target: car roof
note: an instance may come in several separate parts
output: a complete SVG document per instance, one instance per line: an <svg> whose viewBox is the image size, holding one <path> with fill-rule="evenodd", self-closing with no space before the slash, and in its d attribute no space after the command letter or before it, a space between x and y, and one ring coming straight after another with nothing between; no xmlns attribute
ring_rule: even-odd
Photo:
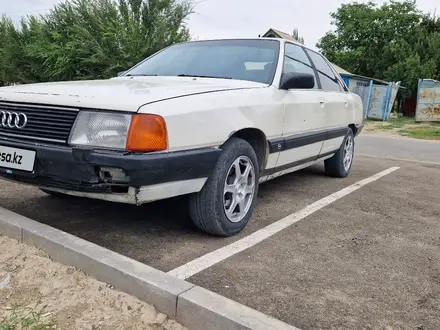
<svg viewBox="0 0 440 330"><path fill-rule="evenodd" d="M294 44L312 51L317 52L312 49L300 43L290 40L282 38L266 37L258 37L249 38L244 37L246 38L217 38L203 39L185 42L181 43L183 44L187 43L191 43L215 41L219 41L226 40L224 41L231 40L272 40L277 41L281 43L289 43Z"/></svg>

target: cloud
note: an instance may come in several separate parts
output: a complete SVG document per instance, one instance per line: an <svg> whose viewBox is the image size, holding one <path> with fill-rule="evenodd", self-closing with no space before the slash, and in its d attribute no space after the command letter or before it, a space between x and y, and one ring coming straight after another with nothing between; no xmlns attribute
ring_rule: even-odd
<svg viewBox="0 0 440 330"><path fill-rule="evenodd" d="M336 11L341 4L340 0L272 0L268 1L258 0L202 0L196 5L195 12L188 24L193 35L202 39L222 37L256 37L260 34L264 34L269 28L274 28L291 34L295 28L299 28L299 32L304 38L307 46L314 47L321 37L332 28L330 13ZM433 11L436 7L440 8L437 0L417 0L419 8L425 11ZM375 1L380 4L386 1ZM341 1L345 4L349 1Z"/></svg>
<svg viewBox="0 0 440 330"><path fill-rule="evenodd" d="M192 35L200 39L240 37L256 37L260 34L264 34L269 28L274 28L291 34L294 28L298 28L300 33L305 39L305 44L313 48L325 33L331 29L331 19L329 13L335 11L341 4L340 0L227 0L196 0L195 13L191 16L188 23ZM18 21L21 16L32 13L36 14L43 13L61 0L0 0L0 12L5 13L12 17L14 21ZM440 8L437 0L418 0L417 5L424 11L433 11ZM377 3L382 3L386 0L378 0Z"/></svg>
<svg viewBox="0 0 440 330"><path fill-rule="evenodd" d="M18 22L21 17L32 14L36 15L43 14L53 7L53 5L61 0L11 0L13 1L0 0L0 13L5 14L10 17L11 17L14 22Z"/></svg>

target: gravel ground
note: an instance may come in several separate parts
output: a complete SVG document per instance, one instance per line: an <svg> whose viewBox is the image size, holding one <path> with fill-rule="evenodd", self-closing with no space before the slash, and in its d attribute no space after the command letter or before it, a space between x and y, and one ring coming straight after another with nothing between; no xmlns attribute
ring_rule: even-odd
<svg viewBox="0 0 440 330"><path fill-rule="evenodd" d="M73 267L68 267L50 260L45 253L35 248L6 237L0 235L0 329L4 329L4 325L10 325L15 316L13 312L19 312L21 318L34 312L34 318L41 318L38 322L34 320L35 324L47 326L58 329L130 329L163 330L182 330L187 329L174 321L169 319L163 314L157 312L155 308L127 294L120 292L105 284L87 276Z"/></svg>

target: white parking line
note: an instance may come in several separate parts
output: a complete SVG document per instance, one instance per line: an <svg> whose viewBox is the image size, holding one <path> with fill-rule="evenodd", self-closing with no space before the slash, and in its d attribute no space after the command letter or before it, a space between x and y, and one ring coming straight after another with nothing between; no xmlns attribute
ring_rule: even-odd
<svg viewBox="0 0 440 330"><path fill-rule="evenodd" d="M181 279L186 279L216 264L257 244L306 217L312 214L330 204L350 194L364 186L381 178L399 169L401 167L392 167L349 186L311 204L299 211L288 216L237 241L198 258L179 267L167 273Z"/></svg>

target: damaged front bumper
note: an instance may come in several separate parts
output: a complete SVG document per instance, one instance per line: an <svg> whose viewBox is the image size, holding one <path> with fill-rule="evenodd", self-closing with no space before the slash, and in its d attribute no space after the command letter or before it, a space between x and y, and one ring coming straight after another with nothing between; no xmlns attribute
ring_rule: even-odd
<svg viewBox="0 0 440 330"><path fill-rule="evenodd" d="M19 150L35 151L35 159L32 171L23 171L0 166L0 178L36 186L46 189L72 195L124 203L139 204L151 201L199 191L203 186L212 169L220 156L221 150L217 148L207 148L185 151L153 153L137 153L103 150L96 150L50 145L46 145L0 140L0 147L13 148Z"/></svg>

